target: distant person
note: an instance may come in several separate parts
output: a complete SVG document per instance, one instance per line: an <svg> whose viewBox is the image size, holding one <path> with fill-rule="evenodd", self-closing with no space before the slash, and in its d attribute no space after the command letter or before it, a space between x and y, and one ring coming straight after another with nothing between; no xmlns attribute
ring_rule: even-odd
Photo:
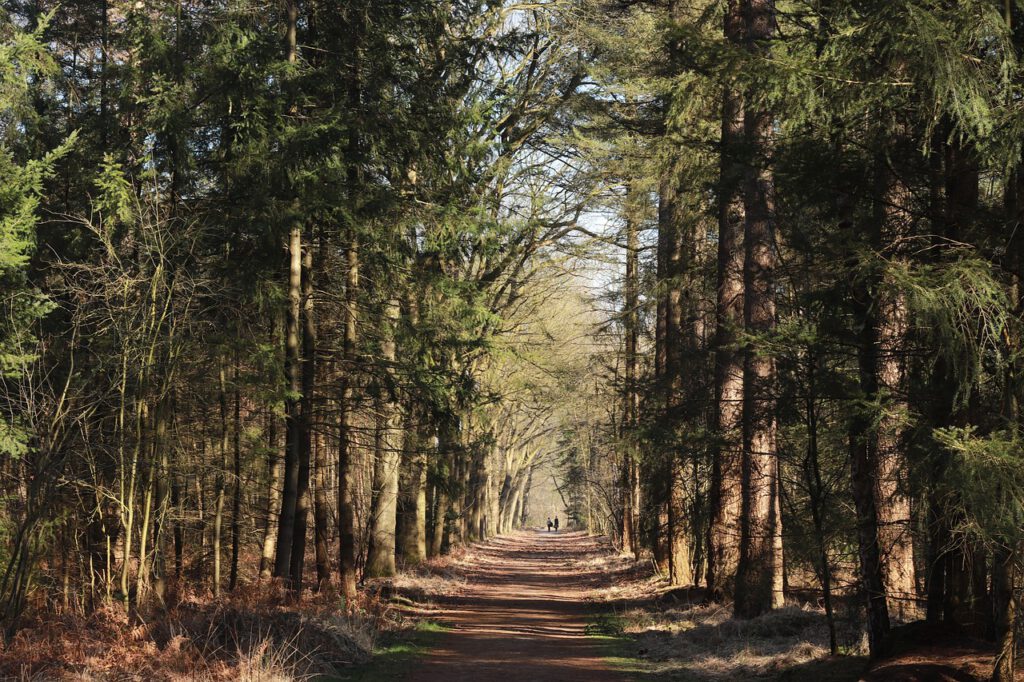
<svg viewBox="0 0 1024 682"><path fill-rule="evenodd" d="M554 528L555 532L557 532L559 527L559 520L557 516L556 516L554 520Z"/></svg>
<svg viewBox="0 0 1024 682"><path fill-rule="evenodd" d="M547 532L551 532L553 524L551 519L552 518L548 517L547 522Z"/></svg>

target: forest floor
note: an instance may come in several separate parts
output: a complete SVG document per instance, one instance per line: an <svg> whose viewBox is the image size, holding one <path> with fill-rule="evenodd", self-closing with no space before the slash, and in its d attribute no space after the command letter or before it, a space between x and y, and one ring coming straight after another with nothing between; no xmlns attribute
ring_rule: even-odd
<svg viewBox="0 0 1024 682"><path fill-rule="evenodd" d="M973 682L986 679L992 660L992 645L960 635L931 631L921 622L897 629L897 654L869 668L856 608L836 623L843 656L829 657L826 617L817 605L796 602L752 620L735 621L728 606L709 603L701 590L672 588L648 564L617 554L604 539L573 532L522 531L466 547L388 580L371 581L349 610L329 591L294 602L278 583L250 584L217 601L204 594L181 593L167 609L129 617L112 605L85 616L58 612L38 616L0 649L0 680L136 680L152 682L243 680L254 682L370 682L546 681L679 680L711 682L757 679L797 682Z"/></svg>
<svg viewBox="0 0 1024 682"><path fill-rule="evenodd" d="M449 682L517 679L542 681L669 680L717 681L759 679L793 682L971 681L985 679L992 656L983 644L964 640L956 646L908 645L895 657L870 667L862 654L863 635L852 619L837 624L843 656L829 657L827 624L822 609L810 604L793 604L750 621L733 620L728 606L709 604L701 590L673 589L646 564L639 564L611 550L602 539L571 532L523 531L471 546L453 558L398 577L384 590L420 619L421 627L366 667L341 679L364 681L391 679L412 682Z"/></svg>

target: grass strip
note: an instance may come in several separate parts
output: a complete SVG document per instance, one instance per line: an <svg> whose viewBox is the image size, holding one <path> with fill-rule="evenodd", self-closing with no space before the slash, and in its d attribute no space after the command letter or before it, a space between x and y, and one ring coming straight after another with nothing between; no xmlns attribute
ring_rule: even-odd
<svg viewBox="0 0 1024 682"><path fill-rule="evenodd" d="M321 678L319 682L381 682L399 679L410 669L414 662L436 647L442 636L451 629L434 621L425 620L417 623L415 628L388 636L383 643L374 650L372 659L367 663L344 670L337 676Z"/></svg>

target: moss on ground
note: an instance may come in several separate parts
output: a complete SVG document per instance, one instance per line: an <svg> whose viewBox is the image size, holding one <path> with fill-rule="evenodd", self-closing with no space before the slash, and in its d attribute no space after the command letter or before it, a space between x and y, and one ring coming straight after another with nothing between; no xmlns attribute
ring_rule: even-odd
<svg viewBox="0 0 1024 682"><path fill-rule="evenodd" d="M600 613L591 617L585 629L587 637L598 644L602 653L601 659L611 668L626 675L628 679L641 679L650 671L646 663L635 655L636 640L624 632L625 620L616 613Z"/></svg>
<svg viewBox="0 0 1024 682"><path fill-rule="evenodd" d="M381 644L374 649L372 661L342 671L339 675L327 678L321 678L320 682L381 682L401 679L416 661L436 646L444 633L450 629L434 621L420 621L413 629L386 636Z"/></svg>

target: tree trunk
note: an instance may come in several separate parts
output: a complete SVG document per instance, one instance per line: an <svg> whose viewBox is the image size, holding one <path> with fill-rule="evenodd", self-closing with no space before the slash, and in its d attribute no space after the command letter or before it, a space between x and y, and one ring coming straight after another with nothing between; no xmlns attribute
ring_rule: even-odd
<svg viewBox="0 0 1024 682"><path fill-rule="evenodd" d="M353 420L354 410L353 374L355 370L357 334L357 294L359 283L359 268L358 247L353 229L349 237L351 241L346 251L345 329L343 350L344 358L339 398L341 415L340 420L338 469L339 473L338 502L340 530L339 561L342 593L348 600L356 595L356 541L354 485L357 469L355 460Z"/></svg>
<svg viewBox="0 0 1024 682"><path fill-rule="evenodd" d="M149 443L150 455L148 463L147 482L145 488L143 507L143 517L140 530L139 557L139 563L136 578L136 591L135 595L136 603L142 602L149 585L149 564L147 559L149 535L153 515L152 511L157 465L157 452L151 436L147 437Z"/></svg>
<svg viewBox="0 0 1024 682"><path fill-rule="evenodd" d="M907 313L901 296L888 296L876 304L880 307L878 336L879 352L878 381L880 390L893 398L884 411L878 423L875 483L875 493L878 515L878 529L889 615L901 622L917 619L915 566L911 528L911 502L907 493L905 439L902 429L902 415L907 405L898 397L905 389L905 373L901 356L908 328Z"/></svg>
<svg viewBox="0 0 1024 682"><path fill-rule="evenodd" d="M300 443L299 406L297 398L301 391L300 378L301 367L299 334L300 327L302 263L301 243L302 237L301 225L295 224L290 229L288 243L288 303L286 311L285 350L285 370L288 393L285 399L285 420L286 424L284 474L281 510L279 518L274 576L287 579L291 568L297 501L298 503ZM288 0L285 5L287 18L286 40L287 44L287 59L290 64L297 64L297 39L298 7L296 0Z"/></svg>
<svg viewBox="0 0 1024 682"><path fill-rule="evenodd" d="M322 437L317 437L314 441L314 532L317 581L316 587L318 591L324 588L330 581L330 533L329 529L328 480L328 465L327 448Z"/></svg>
<svg viewBox="0 0 1024 682"><path fill-rule="evenodd" d="M690 545L686 515L686 503L684 473L685 464L676 457L671 463L670 482L668 505L669 569L670 585L686 586L694 584L692 569Z"/></svg>
<svg viewBox="0 0 1024 682"><path fill-rule="evenodd" d="M624 405L620 436L624 446L621 489L622 523L621 527L622 549L638 559L640 550L639 527L640 491L635 446L631 441L638 423L639 388L638 383L639 298L639 259L638 216L633 215L632 204L636 199L631 188L627 188L626 205L626 268L624 286L624 333L625 337L624 360Z"/></svg>
<svg viewBox="0 0 1024 682"><path fill-rule="evenodd" d="M467 539L471 542L483 540L484 534L482 529L484 516L485 493L488 482L488 477L485 467L486 453L481 451L472 459L467 496L470 508L465 511L468 518L467 531Z"/></svg>
<svg viewBox="0 0 1024 682"><path fill-rule="evenodd" d="M429 425L426 409L416 398L410 395L407 406L399 496L399 515L397 521L397 555L404 565L413 566L421 563L427 559L427 518L428 514L427 481L428 452L432 436L432 430ZM408 327L414 333L422 333L420 326L420 305L416 294L412 293L406 300L406 311Z"/></svg>
<svg viewBox="0 0 1024 682"><path fill-rule="evenodd" d="M679 181L672 169L663 175L659 190L659 265L661 272L659 279L664 287L662 328L663 342L662 376L659 383L663 393L665 441L669 444L666 470L668 477L666 534L670 583L674 585L690 585L694 583L690 532L691 520L687 507L688 503L686 469L688 458L696 463L696 453L693 448L683 447L680 428L687 425L695 427L696 413L690 406L697 403L696 380L686 383L686 366L692 366L697 357L698 343L694 321L697 317L696 306L687 291L696 285L690 276L696 248L692 227L692 217L686 214ZM692 482L694 489L700 484L695 478Z"/></svg>
<svg viewBox="0 0 1024 682"><path fill-rule="evenodd" d="M299 476L296 500L295 526L290 571L291 588L301 594L309 514L311 505L310 486L310 469L312 448L313 412L315 393L315 376L316 323L313 290L313 229L308 225L306 232L306 247L303 253L301 324L302 328L301 387L299 426Z"/></svg>
<svg viewBox="0 0 1024 682"><path fill-rule="evenodd" d="M809 503L815 534L819 558L819 573L828 628L831 655L838 655L838 645L832 597L832 573L828 552L824 521L824 515L826 507L825 492L821 474L818 443L817 382L815 350L809 350L807 364L807 392L806 405L807 449L803 469L805 484L809 494Z"/></svg>
<svg viewBox="0 0 1024 682"><path fill-rule="evenodd" d="M232 539L229 590L233 591L237 588L240 545L240 525L242 490L241 459L241 406L239 372L238 364L236 359L234 374L235 381L234 392L233 462L233 476L234 480L233 493L231 535Z"/></svg>
<svg viewBox="0 0 1024 682"><path fill-rule="evenodd" d="M948 487L946 454L941 452L930 469L931 482L928 491L929 534L927 590L928 598L926 617L932 622L943 620L962 623L965 619L983 623L990 620L987 612L980 620L974 617L977 605L987 601L984 562L975 563L969 554L971 548L953 540L953 530L960 522L955 511L960 492ZM944 254L951 243L961 243L964 228L977 216L979 196L979 171L976 151L956 138L950 139L949 124L944 122L937 133L933 153L933 218L936 241L933 253ZM958 371L947 358L940 356L935 362L930 384L933 428L964 427L967 423L965 407L956 399L965 393ZM913 590L907 590L907 579L900 583L898 574L894 578L886 577L891 599L899 597L901 592L910 592L909 604L915 607ZM888 562L890 571L913 554L909 536L902 544L909 545ZM982 590L975 589L975 608L969 608L972 580ZM897 618L908 619L916 617L917 609L913 608L906 614L899 610ZM943 195L944 188L945 205L941 206L936 198ZM890 602L891 614L900 602ZM905 505L909 518L909 502ZM905 188L902 194L910 196Z"/></svg>
<svg viewBox="0 0 1024 682"><path fill-rule="evenodd" d="M340 390L339 476L338 493L339 523L339 563L341 592L349 603L356 594L356 538L354 486L357 469L354 454L353 422L354 376L356 369L358 292L360 284L359 241L356 221L359 205L360 170L358 164L361 149L358 132L353 128L349 133L347 145L349 154L347 174L349 209L350 213L347 235L348 242L345 253L346 282L344 304L345 330L344 334L342 376ZM362 20L358 8L350 7L349 27L350 69L347 98L350 114L354 115L361 107L361 52Z"/></svg>
<svg viewBox="0 0 1024 682"><path fill-rule="evenodd" d="M165 604L167 588L167 552L169 535L166 530L170 511L171 489L170 482L174 477L169 454L170 448L167 439L167 408L166 399L157 406L155 417L154 446L159 453L155 459L158 463L158 476L156 484L157 509L154 534L153 583L154 594L160 606Z"/></svg>
<svg viewBox="0 0 1024 682"><path fill-rule="evenodd" d="M532 464L528 469L525 482L520 514L517 520L519 528L526 528L527 520L529 513L530 492L532 487L533 469Z"/></svg>
<svg viewBox="0 0 1024 682"><path fill-rule="evenodd" d="M713 599L722 599L733 594L739 556L741 497L743 374L743 359L737 348L737 332L743 323L743 265L744 261L743 228L745 211L741 188L744 167L740 159L744 133L744 115L741 97L729 84L723 94L719 195L715 361L715 428L719 441L712 463L711 500L711 520L708 537L707 583ZM743 14L740 0L729 0L724 23L725 38L737 45L743 36Z"/></svg>
<svg viewBox="0 0 1024 682"><path fill-rule="evenodd" d="M175 580L180 580L182 574L183 568L184 534L183 524L179 521L175 521L173 528L174 555L175 575ZM171 507L174 509L180 509L181 504L182 486L180 479L176 473L172 471L171 476Z"/></svg>
<svg viewBox="0 0 1024 682"><path fill-rule="evenodd" d="M378 415L380 436L378 446L374 488L377 493L376 504L371 514L370 546L366 569L367 577L389 577L394 575L396 570L396 518L402 445L401 432L401 412L396 393L395 363L396 359L395 330L399 315L399 304L397 300L389 300L386 305L382 328L381 357L386 383L380 387L379 410Z"/></svg>
<svg viewBox="0 0 1024 682"><path fill-rule="evenodd" d="M752 617L783 605L783 566L779 540L781 533L776 442L776 374L774 357L749 345L744 349L743 394L743 446L740 556L736 579L735 612L738 617ZM744 325L750 335L769 336L775 331L775 270L776 264L774 228L773 179L769 165L772 143L772 116L765 108L753 106L750 97L745 111L745 134L750 156L744 185L745 207ZM774 0L747 0L744 7L745 41L750 52L766 54L775 28Z"/></svg>
<svg viewBox="0 0 1024 682"><path fill-rule="evenodd" d="M429 550L429 557L435 557L440 556L442 551L446 521L445 517L448 504L447 497L440 485L435 485L432 503L433 515L431 521L431 532Z"/></svg>
<svg viewBox="0 0 1024 682"><path fill-rule="evenodd" d="M297 225L292 228L289 237L289 280L285 340L285 368L288 392L285 398L285 421L286 425L283 492L279 520L274 577L290 579L300 481L301 437L301 420L299 398L301 387L300 324L302 268L301 228ZM294 13L294 5L289 3L289 17Z"/></svg>
<svg viewBox="0 0 1024 682"><path fill-rule="evenodd" d="M452 446L450 458L454 461L455 481L454 488L455 492L449 496L452 522L449 534L449 546L457 547L467 543L467 536L470 487L471 463L468 459L466 451L462 446L462 433L461 428L454 432L455 436L450 442Z"/></svg>
<svg viewBox="0 0 1024 682"><path fill-rule="evenodd" d="M400 512L397 525L397 554L404 565L413 566L426 560L427 480L427 452L429 435L422 409L415 404L408 407L408 419L405 430L404 462L400 479Z"/></svg>
<svg viewBox="0 0 1024 682"><path fill-rule="evenodd" d="M227 357L223 354L220 360L218 389L220 412L220 434L218 450L220 459L215 481L215 512L213 530L213 589L214 597L220 597L222 578L222 555L223 517L225 498L225 480L228 457L227 453L229 437L226 374Z"/></svg>
<svg viewBox="0 0 1024 682"><path fill-rule="evenodd" d="M1016 606L1014 590L1016 581L1015 553L1010 547L1000 546L993 555L992 598L996 627L996 640L997 652L991 680L995 682L1015 682L1016 630Z"/></svg>
<svg viewBox="0 0 1024 682"><path fill-rule="evenodd" d="M268 410L267 422L268 472L267 499L267 506L262 547L259 576L261 580L270 578L273 573L277 534L275 525L280 515L282 505L281 494L282 478L283 474L277 440L277 431L276 426L277 416L272 408Z"/></svg>
<svg viewBox="0 0 1024 682"><path fill-rule="evenodd" d="M520 481L517 485L513 494L511 510L507 521L508 527L508 532L515 530L522 511L522 502L525 483L522 482L522 477L519 477Z"/></svg>
<svg viewBox="0 0 1024 682"><path fill-rule="evenodd" d="M881 325L878 292L882 282L878 275L870 273L860 277L853 287L852 304L855 327L861 329L858 352L860 395L864 406L855 410L850 436L852 486L857 517L862 589L867 599L869 648L873 658L883 655L886 649L890 625L885 585L885 557L880 527L881 519L896 516L879 510L880 501L893 502L879 495L895 486L892 462L886 465L887 478L883 483L881 464L879 460L880 434L877 424L881 424L870 405L879 400L880 382ZM875 250L880 248L889 218L892 180L887 159L880 153L876 162L876 190L874 214L869 233Z"/></svg>
<svg viewBox="0 0 1024 682"><path fill-rule="evenodd" d="M854 498L857 521L859 554L861 574L861 587L866 598L868 619L867 624L870 654L875 658L882 656L886 649L890 625L885 591L881 549L879 545L878 518L874 490L876 463L871 415L865 414L863 408L856 412L851 424L850 449L852 491ZM859 356L861 390L866 400L871 400L877 391L875 355L875 332L870 310L866 304L866 287L857 286L854 301L855 314L863 327Z"/></svg>
<svg viewBox="0 0 1024 682"><path fill-rule="evenodd" d="M508 520L511 516L511 507L513 503L514 485L513 474L506 472L499 495L499 533L502 534L508 532L509 525Z"/></svg>
<svg viewBox="0 0 1024 682"><path fill-rule="evenodd" d="M1014 682L1017 632L1016 590L1017 564L1020 545L1014 539L1002 538L993 551L992 564L992 591L991 598L997 651L991 678L992 682ZM1008 246L1008 259L1014 278L1011 297L1018 317L1024 310L1024 236L1020 233L1024 222L1024 163L1018 163L1007 183L1004 200L1008 224L1013 236ZM1002 411L1005 419L1019 433L1021 420L1020 401L1021 376L1019 354L1021 343L1019 333L1010 333L1005 339L1007 355L1019 359L1008 366L1005 379ZM1006 504L1007 492L996 489L993 496L1002 504ZM1016 41L1021 42L1020 29L1014 31Z"/></svg>
<svg viewBox="0 0 1024 682"><path fill-rule="evenodd" d="M878 515L878 537L889 616L902 620L914 620L917 616L913 540L911 532L911 507L907 480L906 439L902 425L907 407L904 397L906 390L905 348L909 325L905 302L901 293L883 285L871 305L875 310L873 322L877 328L876 339L877 389L886 400L877 424L874 459L875 502ZM902 174L891 168L889 159L880 158L878 172L883 185L879 187L879 205L875 212L880 215L878 249L886 249L906 238L911 232L913 217L910 203L913 199L912 191L901 178ZM896 247L897 258L902 249Z"/></svg>

